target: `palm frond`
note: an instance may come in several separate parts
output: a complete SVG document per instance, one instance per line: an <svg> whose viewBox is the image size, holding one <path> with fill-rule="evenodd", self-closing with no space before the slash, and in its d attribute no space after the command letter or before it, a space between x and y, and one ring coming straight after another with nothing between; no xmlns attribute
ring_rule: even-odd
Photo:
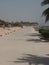
<svg viewBox="0 0 49 65"><path fill-rule="evenodd" d="M49 19L49 13L46 17L45 22L46 23Z"/></svg>
<svg viewBox="0 0 49 65"><path fill-rule="evenodd" d="M49 4L49 0L42 0L44 1L40 4L43 6Z"/></svg>
<svg viewBox="0 0 49 65"><path fill-rule="evenodd" d="M42 13L42 17L44 15L46 18L45 22L49 20L49 8L48 8Z"/></svg>
<svg viewBox="0 0 49 65"><path fill-rule="evenodd" d="M49 8L48 8L41 14L47 16L45 15L49 14Z"/></svg>

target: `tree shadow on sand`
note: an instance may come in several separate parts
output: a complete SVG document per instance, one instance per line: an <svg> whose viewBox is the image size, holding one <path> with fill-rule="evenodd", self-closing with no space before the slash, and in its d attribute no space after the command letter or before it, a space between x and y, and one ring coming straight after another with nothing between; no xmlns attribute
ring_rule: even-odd
<svg viewBox="0 0 49 65"><path fill-rule="evenodd" d="M32 33L25 35L28 36L32 36L36 37L37 36L42 36L38 33Z"/></svg>
<svg viewBox="0 0 49 65"><path fill-rule="evenodd" d="M41 57L36 55L26 54L25 53L24 57L16 59L18 60L16 61L12 61L15 63L28 63L28 65L33 65L31 64L35 65L39 65L40 64L45 65L49 65L49 58L47 57Z"/></svg>
<svg viewBox="0 0 49 65"><path fill-rule="evenodd" d="M26 41L38 43L43 42L49 42L49 40L41 39L27 39Z"/></svg>
<svg viewBox="0 0 49 65"><path fill-rule="evenodd" d="M48 56L49 56L49 54L45 54Z"/></svg>
<svg viewBox="0 0 49 65"><path fill-rule="evenodd" d="M38 33L32 33L31 35L31 33L26 36L33 36L31 38L26 40L27 41L29 41L38 42L36 43L41 42L49 42L49 40L47 40L44 38Z"/></svg>

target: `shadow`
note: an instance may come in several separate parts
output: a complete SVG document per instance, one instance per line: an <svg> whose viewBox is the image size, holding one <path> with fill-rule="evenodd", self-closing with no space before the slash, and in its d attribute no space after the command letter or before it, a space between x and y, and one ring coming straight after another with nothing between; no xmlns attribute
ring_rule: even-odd
<svg viewBox="0 0 49 65"><path fill-rule="evenodd" d="M32 33L31 35L31 33L26 36L32 36L34 38L30 39L32 38L25 40L27 41L34 42L38 42L36 43L41 42L49 42L49 40L48 40L44 38L38 33ZM35 38L36 37L38 38Z"/></svg>
<svg viewBox="0 0 49 65"><path fill-rule="evenodd" d="M18 58L16 62L15 60L14 63L28 63L30 65L34 64L35 65L39 65L40 64L45 65L49 65L49 58L47 57L42 57L34 55L29 54L25 54L25 56L21 58Z"/></svg>
<svg viewBox="0 0 49 65"><path fill-rule="evenodd" d="M49 42L49 41L48 41L44 39L28 39L25 41L34 42L38 43L43 42Z"/></svg>
<svg viewBox="0 0 49 65"><path fill-rule="evenodd" d="M25 54L24 57L16 59L18 60L16 61L12 61L15 63L28 63L28 65L33 65L31 64L37 65L41 64L44 65L49 65L49 58L47 57L42 57L34 55L29 54Z"/></svg>
<svg viewBox="0 0 49 65"><path fill-rule="evenodd" d="M49 56L49 54L45 54L48 56Z"/></svg>
<svg viewBox="0 0 49 65"><path fill-rule="evenodd" d="M3 35L0 35L1 38Z"/></svg>
<svg viewBox="0 0 49 65"><path fill-rule="evenodd" d="M29 33L31 34L27 34L27 36L36 36L34 37L38 36L42 36L38 33Z"/></svg>

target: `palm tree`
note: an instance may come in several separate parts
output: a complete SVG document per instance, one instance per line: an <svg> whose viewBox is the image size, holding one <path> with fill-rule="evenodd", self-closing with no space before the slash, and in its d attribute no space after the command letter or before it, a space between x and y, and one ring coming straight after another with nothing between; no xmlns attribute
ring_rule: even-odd
<svg viewBox="0 0 49 65"><path fill-rule="evenodd" d="M45 22L49 21L49 7L42 13L42 17L44 15L46 17ZM47 5L49 5L49 0L43 0L43 2L41 4L42 6Z"/></svg>

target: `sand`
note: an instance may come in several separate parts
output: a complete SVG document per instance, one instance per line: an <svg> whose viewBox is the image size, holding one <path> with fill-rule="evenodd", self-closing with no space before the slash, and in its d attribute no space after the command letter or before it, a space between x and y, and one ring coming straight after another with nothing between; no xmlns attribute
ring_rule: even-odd
<svg viewBox="0 0 49 65"><path fill-rule="evenodd" d="M21 27L9 27L11 28L5 27L7 28L0 28L0 37L5 36L3 35L7 35L11 33L16 31L17 30L21 29Z"/></svg>
<svg viewBox="0 0 49 65"><path fill-rule="evenodd" d="M49 42L46 42L42 40L41 41L38 35L39 34L38 31L34 31L36 30L32 27L25 27L21 29L19 28L20 29L12 28L11 29L12 31L15 30L15 32L13 32L8 35L3 35L1 38L0 36L0 65L32 65L30 64L35 65L39 65L37 64L44 65L49 65ZM5 30L2 29L2 31L3 31ZM3 34L4 34L3 32L2 32L2 33L0 33L1 34L3 33ZM6 31L7 33L7 30Z"/></svg>

